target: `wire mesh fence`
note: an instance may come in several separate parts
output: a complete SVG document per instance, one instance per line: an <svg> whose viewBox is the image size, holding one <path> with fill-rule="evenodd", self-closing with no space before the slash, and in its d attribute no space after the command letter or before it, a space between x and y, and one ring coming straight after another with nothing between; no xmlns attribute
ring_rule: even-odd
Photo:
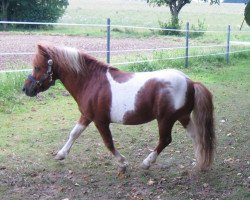
<svg viewBox="0 0 250 200"><path fill-rule="evenodd" d="M26 69L30 62L34 53L33 51L24 51L28 48L21 49L17 48L20 42L34 46L36 42L45 39L51 42L62 43L66 46L69 45L80 49L84 49L87 53L93 54L105 61L115 66L132 64L136 63L153 62L168 60L183 59L183 64L188 68L189 58L197 58L209 56L225 56L226 61L229 62L231 54L250 51L250 44L243 41L231 41L231 35L235 33L240 33L237 31L232 31L229 25L225 31L217 30L189 30L189 24L186 25L186 29L165 29L154 27L125 26L121 25L112 25L110 19L107 19L107 24L87 24L65 23L51 23L29 22L16 22L0 21L0 24L30 24L41 25L64 26L70 29L73 26L78 26L83 28L88 27L102 28L106 29L104 37L95 39L91 38L84 39L80 36L76 37L62 35L50 36L40 36L35 35L36 39L28 39L32 36L30 34L24 35L20 39L14 40L7 34L3 32L0 36L2 39L2 49L0 46L0 73L12 72L29 71L29 69ZM116 38L112 38L112 31L116 28L150 30L155 30L160 31L165 30L179 32L184 32L183 36L177 38L178 42L174 43L172 41L170 45L166 44L157 45L162 42L156 42L154 47L154 42L151 41L151 45L145 45L148 39L143 40L144 45L129 45L127 44L119 46L119 40ZM221 34L225 36L225 42L208 42L207 45L202 44L202 45L193 44L190 40L190 33L199 33L197 32L209 34ZM152 56L152 52L164 52L171 52L168 57L160 58L156 58ZM169 41L174 40L173 37L163 37L163 40ZM11 47L8 52L4 47L8 45L7 43L11 43L12 49ZM88 42L93 39L90 45L84 45ZM96 43L95 48L91 48L95 42ZM63 38L64 42L60 42ZM82 46L78 44L82 42ZM27 36L27 40L23 41L26 38ZM246 30L244 33L248 33ZM66 42L70 40L72 42ZM113 41L117 41L114 44Z"/></svg>

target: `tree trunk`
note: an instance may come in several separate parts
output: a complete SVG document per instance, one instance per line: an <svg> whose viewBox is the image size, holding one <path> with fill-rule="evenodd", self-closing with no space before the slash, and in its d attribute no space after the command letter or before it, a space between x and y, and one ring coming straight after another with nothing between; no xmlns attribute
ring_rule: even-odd
<svg viewBox="0 0 250 200"><path fill-rule="evenodd" d="M7 21L8 19L8 13L9 1L7 0L2 0L2 7L1 5L2 11L2 19L0 20L4 21ZM3 24L3 29L6 30L7 28L7 24Z"/></svg>
<svg viewBox="0 0 250 200"><path fill-rule="evenodd" d="M176 2L171 2L169 5L170 10L171 14L171 22L174 24L179 23L179 19L178 18L180 9L179 11L178 9L178 5L177 7Z"/></svg>

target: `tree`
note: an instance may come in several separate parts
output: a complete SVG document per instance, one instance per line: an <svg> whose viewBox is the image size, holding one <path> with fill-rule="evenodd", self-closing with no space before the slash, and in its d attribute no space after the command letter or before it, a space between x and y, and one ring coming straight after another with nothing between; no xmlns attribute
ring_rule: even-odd
<svg viewBox="0 0 250 200"><path fill-rule="evenodd" d="M0 9L1 7L1 14L0 16L2 21L7 21L8 17L8 10L10 3L12 0L1 0ZM6 24L4 24L4 29L6 29Z"/></svg>
<svg viewBox="0 0 250 200"><path fill-rule="evenodd" d="M151 4L149 5L164 6L169 6L171 15L171 22L174 23L179 23L179 17L178 19L179 13L183 7L187 4L188 4L193 0L147 0L147 3ZM201 0L205 2L210 1L210 4L219 4L220 0Z"/></svg>
<svg viewBox="0 0 250 200"><path fill-rule="evenodd" d="M246 7L245 8L244 14L246 23L250 26L250 2L248 2Z"/></svg>
<svg viewBox="0 0 250 200"><path fill-rule="evenodd" d="M68 0L21 0L23 1L17 0L0 0L1 2L0 6L1 10L1 20L8 21L17 21L38 22L56 22L64 13L68 5Z"/></svg>

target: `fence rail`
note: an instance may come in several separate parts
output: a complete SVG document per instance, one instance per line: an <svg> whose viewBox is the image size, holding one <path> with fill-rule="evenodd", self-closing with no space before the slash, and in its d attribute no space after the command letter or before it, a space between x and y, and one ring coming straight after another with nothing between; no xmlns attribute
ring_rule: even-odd
<svg viewBox="0 0 250 200"><path fill-rule="evenodd" d="M86 51L89 53L106 53L106 59L107 63L111 63L110 62L111 53L136 52L160 51L163 50L174 50L181 49L185 50L185 55L176 57L160 59L153 59L141 60L126 62L122 62L112 63L112 65L124 65L136 63L151 62L155 61L164 60L185 59L185 65L187 68L189 63L188 60L190 58L220 55L225 55L225 58L228 64L230 59L230 54L243 52L250 51L250 49L246 49L235 51L230 51L230 46L243 46L242 40L237 43L230 41L230 37L232 33L240 32L238 31L233 31L229 25L226 30L190 30L188 21L186 25L186 29L168 29L152 27L135 26L113 25L112 26L111 21L108 17L107 24L89 24L67 23L56 23L34 22L21 22L11 21L13 22L5 21L0 21L0 24L11 24L42 25L65 26L72 26L93 27L106 28L107 34L106 50L90 51ZM154 48L136 49L111 50L111 27L121 28L140 29L155 30L159 30L164 31L164 30L180 32L185 32L185 46L169 47ZM215 45L202 45L190 46L189 41L189 34L193 32L198 33L221 33L226 34L227 38L225 44ZM225 48L225 52L195 55L189 55L189 50L193 48L210 48L219 47ZM21 55L31 55L35 53L31 52L0 52L0 56ZM22 69L18 70L0 70L0 73L12 72L31 71L28 69ZM244 33L249 32L250 34L250 31L240 31Z"/></svg>
<svg viewBox="0 0 250 200"><path fill-rule="evenodd" d="M77 23L58 23L40 22L27 22L9 21L0 21L0 24L4 24L29 25L42 25L61 26L73 26L92 27L101 27L106 28L107 26L107 24L91 24L85 23L87 24ZM110 27L122 28L135 29L155 30L160 30L164 31L165 30L179 32L186 32L186 29L176 29L162 28L156 27L138 26L122 25L114 24L110 24ZM189 32L193 32L198 33L196 32L205 33L224 33L228 31L226 30L189 30ZM240 30L242 31L236 30L231 30L235 33L238 32L245 33L243 32L250 33L250 31L246 30Z"/></svg>
<svg viewBox="0 0 250 200"><path fill-rule="evenodd" d="M180 47L172 47L154 48L136 49L126 49L116 50L112 50L108 51L111 53L115 53L132 52L141 52L154 51L169 50L182 49L186 49L186 47L182 46ZM0 53L0 56L15 55L32 55L36 53L32 52L6 52L4 53ZM225 45L202 45L198 46L189 46L189 49L194 48L203 48L220 47L225 47ZM107 50L101 50L99 51L85 51L88 53L107 53ZM243 44L231 44L231 46L238 46Z"/></svg>

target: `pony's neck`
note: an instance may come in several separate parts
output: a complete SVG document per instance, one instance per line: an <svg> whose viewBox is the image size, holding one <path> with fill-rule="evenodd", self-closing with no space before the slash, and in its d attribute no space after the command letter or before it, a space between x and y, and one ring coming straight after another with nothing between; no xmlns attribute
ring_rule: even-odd
<svg viewBox="0 0 250 200"><path fill-rule="evenodd" d="M68 66L60 65L60 62L56 65L58 69L56 70L58 75L58 79L62 82L65 87L76 101L82 93L81 91L84 91L89 85L89 84L93 83L92 79L95 78L105 75L109 66L106 64L97 60L93 57L81 52L79 52L79 61L80 69L77 71L71 69L76 69L72 66Z"/></svg>

